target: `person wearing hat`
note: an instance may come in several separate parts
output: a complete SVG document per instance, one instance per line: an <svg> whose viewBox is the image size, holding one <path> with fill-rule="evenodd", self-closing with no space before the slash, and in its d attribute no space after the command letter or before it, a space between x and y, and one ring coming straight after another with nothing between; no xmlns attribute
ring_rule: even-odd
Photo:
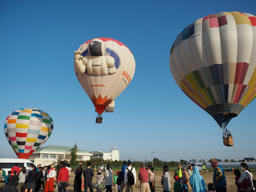
<svg viewBox="0 0 256 192"><path fill-rule="evenodd" d="M135 192L136 176L136 171L134 167L132 167L132 163L129 159L128 161L128 166L125 170L124 181L126 192ZM133 179L131 179L130 175L134 176L133 177ZM129 181L133 180L133 182L132 183Z"/></svg>
<svg viewBox="0 0 256 192"><path fill-rule="evenodd" d="M216 159L212 159L210 160L211 164L211 165L214 169L213 179L213 183L215 187L217 192L226 192L227 190L226 186L227 184L225 176L225 173L221 165L219 165L217 160Z"/></svg>
<svg viewBox="0 0 256 192"><path fill-rule="evenodd" d="M139 177L138 177L141 183L140 186L140 192L150 192L149 179L149 174L148 169L147 171L144 161L141 165L141 169L142 168L139 173Z"/></svg>

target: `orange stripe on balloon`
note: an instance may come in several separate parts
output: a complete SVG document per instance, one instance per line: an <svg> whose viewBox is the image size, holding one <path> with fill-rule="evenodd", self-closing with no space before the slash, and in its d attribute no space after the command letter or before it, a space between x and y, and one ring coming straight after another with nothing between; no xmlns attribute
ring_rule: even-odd
<svg viewBox="0 0 256 192"><path fill-rule="evenodd" d="M8 125L10 123L16 123L16 119L9 119L8 121Z"/></svg>

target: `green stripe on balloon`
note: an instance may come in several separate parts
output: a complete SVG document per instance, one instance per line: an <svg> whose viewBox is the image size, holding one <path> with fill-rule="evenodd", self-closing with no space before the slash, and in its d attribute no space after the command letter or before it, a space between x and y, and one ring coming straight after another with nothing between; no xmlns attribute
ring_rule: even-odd
<svg viewBox="0 0 256 192"><path fill-rule="evenodd" d="M19 119L30 120L30 116L20 115L20 117L19 115L17 119Z"/></svg>
<svg viewBox="0 0 256 192"><path fill-rule="evenodd" d="M43 122L46 123L51 124L51 121L47 119L43 119Z"/></svg>

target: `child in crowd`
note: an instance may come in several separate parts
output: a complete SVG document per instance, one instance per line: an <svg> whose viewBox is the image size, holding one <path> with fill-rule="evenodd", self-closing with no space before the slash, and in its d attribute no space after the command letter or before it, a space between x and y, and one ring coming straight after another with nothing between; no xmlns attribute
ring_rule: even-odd
<svg viewBox="0 0 256 192"><path fill-rule="evenodd" d="M117 191L117 180L119 171L116 171L113 177L114 179L115 190Z"/></svg>
<svg viewBox="0 0 256 192"><path fill-rule="evenodd" d="M121 187L122 177L122 173L121 170L118 174L117 183L117 188L118 192L121 192Z"/></svg>
<svg viewBox="0 0 256 192"><path fill-rule="evenodd" d="M9 192L10 191L9 187L10 189L9 180L10 182L11 171L8 171L8 174L5 178L5 192Z"/></svg>
<svg viewBox="0 0 256 192"><path fill-rule="evenodd" d="M175 181L174 186L174 192L181 192L181 184L179 178L179 176L177 175L174 176Z"/></svg>
<svg viewBox="0 0 256 192"><path fill-rule="evenodd" d="M213 183L209 183L208 186L208 192L216 192L215 187Z"/></svg>
<svg viewBox="0 0 256 192"><path fill-rule="evenodd" d="M102 192L105 187L105 186L103 182L104 177L101 172L101 169L99 169L97 175L95 176L96 180L97 188L97 192Z"/></svg>
<svg viewBox="0 0 256 192"><path fill-rule="evenodd" d="M10 184L10 192L16 192L16 186L17 188L19 177L18 179L17 171L14 171L12 176L11 177L9 182Z"/></svg>

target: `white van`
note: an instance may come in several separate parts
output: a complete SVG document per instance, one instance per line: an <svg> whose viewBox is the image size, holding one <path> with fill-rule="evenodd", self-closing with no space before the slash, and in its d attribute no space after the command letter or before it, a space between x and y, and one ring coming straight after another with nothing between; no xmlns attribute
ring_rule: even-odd
<svg viewBox="0 0 256 192"><path fill-rule="evenodd" d="M196 166L197 166L197 167L199 171L203 171L203 163L195 163L194 162L190 163L191 165Z"/></svg>
<svg viewBox="0 0 256 192"><path fill-rule="evenodd" d="M8 172L9 171L10 171L13 166L14 168L15 164L17 164L19 168L21 165L25 167L27 170L31 164L33 164L30 160L24 159L7 158L0 158L0 169L1 167L4 171L5 170L7 176Z"/></svg>

